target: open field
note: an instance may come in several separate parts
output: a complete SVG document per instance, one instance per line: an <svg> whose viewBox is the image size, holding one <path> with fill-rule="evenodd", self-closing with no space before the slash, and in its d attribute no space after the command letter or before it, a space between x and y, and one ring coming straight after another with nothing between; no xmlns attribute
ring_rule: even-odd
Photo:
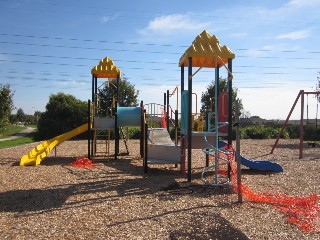
<svg viewBox="0 0 320 240"><path fill-rule="evenodd" d="M187 183L177 169L161 166L152 166L147 175L143 173L142 162L139 158L139 141L133 140L129 141L130 156L122 156L117 160L96 160L96 168L86 169L67 166L78 157L86 155L87 147L86 141L68 141L58 146L55 157L54 150L40 166L22 167L18 166L21 156L29 152L37 143L0 150L0 239L320 239L320 233L304 233L294 225L287 222L286 216L270 205L244 201L243 205L237 203L237 195L232 193L229 188L220 189L204 186L200 180L200 174L205 162L203 153L198 150L193 152L193 179L192 184ZM320 194L320 147L310 148L306 146L303 159L299 159L298 140L281 140L273 155L268 155L275 140L241 140L241 155L254 159L267 159L281 164L285 172L276 174L257 172L243 168L243 183L257 192L272 190L294 196L308 195L314 193Z"/></svg>

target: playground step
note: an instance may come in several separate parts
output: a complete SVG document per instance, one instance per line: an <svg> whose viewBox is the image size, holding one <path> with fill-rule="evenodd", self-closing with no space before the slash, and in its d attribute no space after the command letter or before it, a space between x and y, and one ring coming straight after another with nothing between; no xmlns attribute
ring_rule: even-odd
<svg viewBox="0 0 320 240"><path fill-rule="evenodd" d="M109 143L110 137L109 130L94 129L93 150L93 154L92 159L94 159L98 157L108 157L110 153L110 148ZM108 133L105 133L106 132Z"/></svg>

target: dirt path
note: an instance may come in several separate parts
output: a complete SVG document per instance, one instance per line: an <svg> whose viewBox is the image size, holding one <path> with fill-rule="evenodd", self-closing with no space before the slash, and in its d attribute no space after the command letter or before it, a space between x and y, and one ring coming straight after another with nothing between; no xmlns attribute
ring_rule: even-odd
<svg viewBox="0 0 320 240"><path fill-rule="evenodd" d="M20 132L7 138L4 138L0 139L0 141L4 141L11 140L21 137L25 136L35 130L34 129L33 127L27 127L27 128Z"/></svg>

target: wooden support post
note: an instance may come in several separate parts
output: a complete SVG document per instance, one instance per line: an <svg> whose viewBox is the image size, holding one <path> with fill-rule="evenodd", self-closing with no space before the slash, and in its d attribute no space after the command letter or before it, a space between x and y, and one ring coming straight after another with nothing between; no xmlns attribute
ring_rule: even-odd
<svg viewBox="0 0 320 240"><path fill-rule="evenodd" d="M115 139L115 159L117 159L119 152L119 140L120 136L119 135L118 118L117 106L119 102L119 96L120 80L120 76L121 75L117 74L117 85L116 94L115 111L115 126L114 131L115 131L114 135Z"/></svg>
<svg viewBox="0 0 320 240"><path fill-rule="evenodd" d="M228 146L230 147L232 144L232 108L232 72L232 59L229 58L228 61L228 68L230 72L228 72Z"/></svg>
<svg viewBox="0 0 320 240"><path fill-rule="evenodd" d="M287 125L293 111L303 91L304 90L300 90L299 94L298 94L292 107L282 128L272 148L270 154L272 154L273 153L276 146L277 145L280 138Z"/></svg>
<svg viewBox="0 0 320 240"><path fill-rule="evenodd" d="M210 113L208 111L206 114L206 120L207 118L206 123L206 131L208 132L210 127L209 116ZM206 162L206 167L209 167L209 155L207 154L205 154ZM210 151L208 150L210 149L206 149L206 152Z"/></svg>
<svg viewBox="0 0 320 240"><path fill-rule="evenodd" d="M177 147L179 139L178 132L179 127L178 126L178 110L175 110L175 144Z"/></svg>
<svg viewBox="0 0 320 240"><path fill-rule="evenodd" d="M184 137L181 138L180 150L181 152L180 151L181 158L180 167L180 171L185 178L186 176L186 138Z"/></svg>
<svg viewBox="0 0 320 240"><path fill-rule="evenodd" d="M300 127L300 136L299 153L299 159L303 158L303 146L304 130L304 126L303 128L304 122L304 90L301 90L301 110Z"/></svg>
<svg viewBox="0 0 320 240"><path fill-rule="evenodd" d="M88 132L87 136L88 144L88 159L91 159L90 147L91 141L91 103L89 99L88 102L88 110L87 114L88 122Z"/></svg>
<svg viewBox="0 0 320 240"><path fill-rule="evenodd" d="M144 138L144 173L147 173L148 171L148 124L146 124L148 123L144 124L144 135L145 133Z"/></svg>
<svg viewBox="0 0 320 240"><path fill-rule="evenodd" d="M192 146L192 133L191 129L192 113L192 57L189 57L188 60L188 125L187 129L188 147L188 182L191 182L192 178L191 175L191 171L192 163L191 165L192 157L192 150L191 152Z"/></svg>
<svg viewBox="0 0 320 240"><path fill-rule="evenodd" d="M169 127L170 121L169 120L170 116L169 115L170 111L169 100L170 95L169 97L169 90L167 90L167 104L166 115L167 129L168 133L169 131Z"/></svg>
<svg viewBox="0 0 320 240"><path fill-rule="evenodd" d="M140 157L143 158L144 154L144 141L143 143L144 135L144 118L145 114L144 116L146 110L143 109L144 105L143 107L143 102L142 100L140 104L141 110L141 114L140 131Z"/></svg>
<svg viewBox="0 0 320 240"><path fill-rule="evenodd" d="M241 203L243 202L242 196L241 179L241 167L240 142L240 138L239 113L239 100L236 100L235 106L236 130L236 154L237 172L237 179L238 197L238 202ZM231 154L233 153L228 153Z"/></svg>
<svg viewBox="0 0 320 240"><path fill-rule="evenodd" d="M114 135L115 141L114 139L115 143L115 151L114 156L115 160L117 159L119 151L119 135L118 118L117 107L116 105L115 108L115 120ZM116 104L117 106L117 101L116 100Z"/></svg>

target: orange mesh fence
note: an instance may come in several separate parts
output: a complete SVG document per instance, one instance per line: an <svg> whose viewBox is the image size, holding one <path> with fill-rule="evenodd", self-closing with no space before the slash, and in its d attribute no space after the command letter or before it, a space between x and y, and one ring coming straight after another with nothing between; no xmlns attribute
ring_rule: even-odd
<svg viewBox="0 0 320 240"><path fill-rule="evenodd" d="M247 186L241 183L240 187L242 196L248 200L252 202L271 204L277 209L288 216L288 222L297 225L302 231L313 232L320 232L319 219L320 210L319 201L319 197L316 193L304 196L296 197L291 196L281 193L273 191L256 193ZM232 171L231 174L231 184L233 188L236 193L238 192L237 177L237 165L235 159L235 152L232 146L229 150L228 158L230 162Z"/></svg>
<svg viewBox="0 0 320 240"><path fill-rule="evenodd" d="M161 123L160 123L162 128L167 128L167 124L165 111L163 109L161 119Z"/></svg>
<svg viewBox="0 0 320 240"><path fill-rule="evenodd" d="M228 174L228 165L226 161L220 159L223 158L228 159L228 157L224 154L220 152L218 154L218 175L222 176L220 175L227 176ZM209 160L211 161L215 161L216 157L212 154L209 155Z"/></svg>
<svg viewBox="0 0 320 240"><path fill-rule="evenodd" d="M68 165L81 168L96 168L96 165L93 164L91 160L86 157L80 157L78 158L73 162Z"/></svg>

